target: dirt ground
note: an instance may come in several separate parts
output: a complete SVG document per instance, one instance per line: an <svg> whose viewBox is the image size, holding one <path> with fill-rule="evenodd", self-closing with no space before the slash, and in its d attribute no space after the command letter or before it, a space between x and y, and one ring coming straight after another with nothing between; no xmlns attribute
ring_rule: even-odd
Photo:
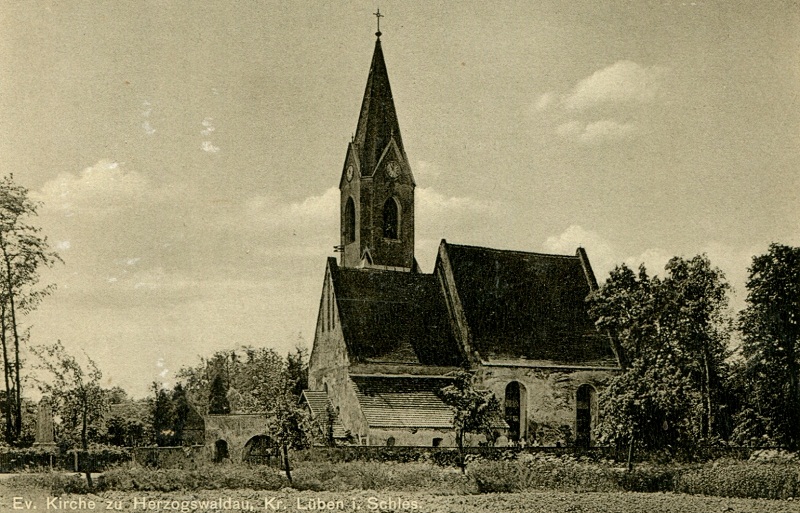
<svg viewBox="0 0 800 513"><path fill-rule="evenodd" d="M0 481L0 512L27 511L178 511L216 513L235 511L284 511L288 513L312 511L338 511L367 513L374 511L421 513L502 513L509 512L576 513L702 513L731 513L736 512L757 513L800 512L800 501L778 501L724 498L657 493L571 493L544 491L540 492L454 496L403 492L399 493L362 491L347 493L317 492L299 492L288 489L276 492L241 490L180 492L104 492L97 495L72 495L55 498L40 490L12 490L6 481Z"/></svg>

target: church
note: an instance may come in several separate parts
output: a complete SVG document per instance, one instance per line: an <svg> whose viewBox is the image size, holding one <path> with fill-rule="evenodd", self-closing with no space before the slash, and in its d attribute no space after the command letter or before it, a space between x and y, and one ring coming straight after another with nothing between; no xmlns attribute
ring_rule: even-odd
<svg viewBox="0 0 800 513"><path fill-rule="evenodd" d="M308 389L302 394L315 422L337 438L347 438L362 445L454 446L451 411L437 395L460 367L475 371L481 386L492 391L501 403L504 424L497 433L530 445L592 445L592 430L598 418L598 393L619 368L609 336L598 332L587 314L585 297L598 286L585 250L579 247L574 255L556 255L515 251L441 242L432 274L421 272L414 255L414 201L415 181L402 139L378 31L355 135L348 146L340 176L340 257L327 259L312 352L310 356Z"/></svg>

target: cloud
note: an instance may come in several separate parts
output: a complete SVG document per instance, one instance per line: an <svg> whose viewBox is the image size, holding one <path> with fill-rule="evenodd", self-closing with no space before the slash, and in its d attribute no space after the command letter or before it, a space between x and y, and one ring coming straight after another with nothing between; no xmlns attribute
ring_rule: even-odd
<svg viewBox="0 0 800 513"><path fill-rule="evenodd" d="M213 125L213 118L207 116L201 123L204 128L201 132L202 135L207 136L211 135L215 131L215 127Z"/></svg>
<svg viewBox="0 0 800 513"><path fill-rule="evenodd" d="M635 135L640 123L619 119L623 112L617 112L624 106L639 105L655 101L664 89L664 78L668 72L667 68L656 66L644 67L632 61L622 60L596 72L577 83L569 93L559 95L555 92L547 92L539 96L533 106L534 110L540 112L547 110L555 111L556 119L561 118L555 129L556 134L584 144L597 144L627 139ZM587 119L587 111L605 105L605 118L597 120ZM627 108L625 118L635 117L636 113Z"/></svg>
<svg viewBox="0 0 800 513"><path fill-rule="evenodd" d="M621 123L612 119L606 119L593 122L586 123L579 121L570 121L559 125L556 129L556 133L562 137L575 139L584 144L596 144L629 138L636 134L636 125L631 122Z"/></svg>
<svg viewBox="0 0 800 513"><path fill-rule="evenodd" d="M558 254L575 254L577 247L583 247L586 251L595 273L599 280L610 272L617 263L614 252L610 244L597 233L593 231L585 229L578 225L572 225L559 235L548 237L543 244L545 251Z"/></svg>
<svg viewBox="0 0 800 513"><path fill-rule="evenodd" d="M548 92L541 95L536 102L534 106L536 111L542 112L546 110L556 103L557 99L557 95L553 92Z"/></svg>
<svg viewBox="0 0 800 513"><path fill-rule="evenodd" d="M45 209L56 211L65 216L71 216L82 210L97 214L107 212L117 205L125 204L146 193L150 186L146 178L135 171L128 171L116 161L104 159L76 174L62 171L55 179L45 183L40 191L31 193L35 200L43 202Z"/></svg>
<svg viewBox="0 0 800 513"><path fill-rule="evenodd" d="M213 118L209 117L205 117L201 123L204 128L200 133L205 137L209 137L216 130L213 124ZM217 153L220 151L220 147L216 146L210 140L202 141L201 149L208 153Z"/></svg>
<svg viewBox="0 0 800 513"><path fill-rule="evenodd" d="M417 161L417 162L413 172L417 180L421 179L429 179L438 178L441 174L441 167L437 164L425 161Z"/></svg>
<svg viewBox="0 0 800 513"><path fill-rule="evenodd" d="M447 196L431 188L421 187L417 187L415 192L416 202L417 216L423 218L434 219L437 217L461 212L486 213L492 212L496 207L490 202L467 196L462 197L452 196Z"/></svg>
<svg viewBox="0 0 800 513"><path fill-rule="evenodd" d="M340 190L335 187L331 187L319 195L312 195L300 201L285 203L281 198L273 196L258 196L248 199L245 203L245 214L249 220L254 221L261 227L265 225L278 226L316 226L320 223L329 222L338 222L339 214Z"/></svg>
<svg viewBox="0 0 800 513"><path fill-rule="evenodd" d="M647 103L654 100L662 88L663 77L667 72L666 68L656 66L644 67L632 61L622 60L594 73L590 76L580 81L569 94L561 100L565 108L573 110L585 110L602 104L631 102L638 103Z"/></svg>
<svg viewBox="0 0 800 513"><path fill-rule="evenodd" d="M217 153L221 150L220 149L219 147L214 145L211 141L203 141L201 147L202 150L209 153Z"/></svg>
<svg viewBox="0 0 800 513"><path fill-rule="evenodd" d="M149 101L145 100L142 104L142 108L144 109L141 113L142 117L145 119L142 124L143 129L147 135L153 135L157 130L152 126L150 122L149 117L152 112L152 107Z"/></svg>

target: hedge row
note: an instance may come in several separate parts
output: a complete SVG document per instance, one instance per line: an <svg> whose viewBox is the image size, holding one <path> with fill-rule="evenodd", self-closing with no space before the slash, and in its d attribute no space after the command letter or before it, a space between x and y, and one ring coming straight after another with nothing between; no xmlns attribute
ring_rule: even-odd
<svg viewBox="0 0 800 513"><path fill-rule="evenodd" d="M131 460L131 452L124 448L113 446L92 446L87 451L77 450L72 450L62 453L54 448L33 447L29 448L4 448L0 453L0 472L6 473L32 471L44 469L75 470L75 465L77 460L77 470L97 472Z"/></svg>
<svg viewBox="0 0 800 513"><path fill-rule="evenodd" d="M800 462L744 462L724 461L700 465L637 465L631 473L615 463L590 461L586 458L544 456L527 458L523 461L481 461L470 464L465 475L455 468L446 468L430 463L394 463L366 462L299 464L293 471L293 489L340 492L359 490L390 491L425 491L437 494L468 494L546 490L585 492L671 492L747 498L787 499L800 496ZM233 489L276 490L290 486L280 469L229 464L209 465L195 470L169 469L157 470L128 465L105 472L96 482L98 490L173 492L204 489ZM85 492L85 483L79 478L51 473L16 477L12 484L35 486L48 489L53 494Z"/></svg>

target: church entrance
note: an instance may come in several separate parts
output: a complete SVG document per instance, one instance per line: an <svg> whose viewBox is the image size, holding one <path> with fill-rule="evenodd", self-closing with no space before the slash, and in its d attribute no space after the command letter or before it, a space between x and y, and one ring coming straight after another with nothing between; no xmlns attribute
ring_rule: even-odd
<svg viewBox="0 0 800 513"><path fill-rule="evenodd" d="M525 436L526 426L526 392L524 386L518 382L514 381L505 386L504 413L505 420L509 427L508 439L517 442Z"/></svg>
<svg viewBox="0 0 800 513"><path fill-rule="evenodd" d="M591 447L591 434L593 427L593 412L596 406L596 392L592 386L584 384L579 387L576 394L576 445L580 447Z"/></svg>

